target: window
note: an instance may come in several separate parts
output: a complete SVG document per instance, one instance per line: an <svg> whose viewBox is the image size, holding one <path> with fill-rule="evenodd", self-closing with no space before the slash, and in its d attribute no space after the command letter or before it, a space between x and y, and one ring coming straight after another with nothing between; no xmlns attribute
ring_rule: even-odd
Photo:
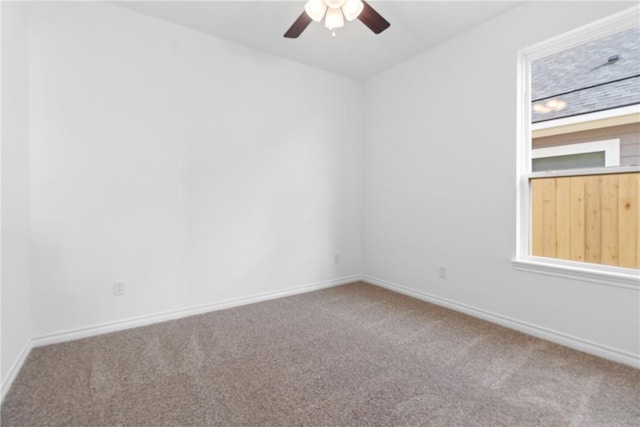
<svg viewBox="0 0 640 427"><path fill-rule="evenodd" d="M608 167L620 165L620 155L619 153L620 139L615 139L611 140L599 141L585 143L580 143L563 145L544 148L532 148L532 172L585 168L590 167Z"/></svg>
<svg viewBox="0 0 640 427"><path fill-rule="evenodd" d="M518 204L518 226L516 255L514 263L515 268L627 287L639 288L640 284L640 108L640 29L638 25L639 9L635 7L611 17L524 50L520 54L519 85Z"/></svg>

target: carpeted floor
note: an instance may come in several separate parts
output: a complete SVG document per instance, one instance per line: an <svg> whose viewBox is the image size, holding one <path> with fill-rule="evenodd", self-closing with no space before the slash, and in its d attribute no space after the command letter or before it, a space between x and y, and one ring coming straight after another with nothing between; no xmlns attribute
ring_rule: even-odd
<svg viewBox="0 0 640 427"><path fill-rule="evenodd" d="M207 425L334 426L640 426L640 371L581 353L417 300L362 283L348 285L91 338L33 349L2 406L2 426L203 426Z"/></svg>

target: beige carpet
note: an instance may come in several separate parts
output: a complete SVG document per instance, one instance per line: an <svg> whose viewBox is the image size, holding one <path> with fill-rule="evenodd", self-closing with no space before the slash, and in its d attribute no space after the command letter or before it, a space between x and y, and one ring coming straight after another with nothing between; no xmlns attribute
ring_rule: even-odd
<svg viewBox="0 0 640 427"><path fill-rule="evenodd" d="M314 292L33 350L2 406L2 426L203 426L208 425L341 426L640 426L640 371L575 351L363 283L357 283Z"/></svg>

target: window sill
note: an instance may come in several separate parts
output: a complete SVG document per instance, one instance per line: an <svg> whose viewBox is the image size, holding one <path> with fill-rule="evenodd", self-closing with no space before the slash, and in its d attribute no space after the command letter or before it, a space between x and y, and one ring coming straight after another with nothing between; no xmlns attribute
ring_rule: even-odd
<svg viewBox="0 0 640 427"><path fill-rule="evenodd" d="M543 274L571 279L591 282L605 285L618 287L640 291L640 274L638 270L612 267L558 260L550 260L546 258L534 257L530 257L525 259L512 259L512 264L515 269L521 271Z"/></svg>

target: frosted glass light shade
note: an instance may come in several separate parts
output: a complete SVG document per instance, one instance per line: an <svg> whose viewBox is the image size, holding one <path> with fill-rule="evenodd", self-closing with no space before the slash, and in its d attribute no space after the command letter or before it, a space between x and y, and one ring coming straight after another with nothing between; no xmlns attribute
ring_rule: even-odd
<svg viewBox="0 0 640 427"><path fill-rule="evenodd" d="M347 21L351 21L357 18L362 11L364 7L362 0L346 0L343 5L342 9L344 16L347 20Z"/></svg>
<svg viewBox="0 0 640 427"><path fill-rule="evenodd" d="M567 102L563 100L559 99L552 99L544 103L537 103L533 105L533 110L537 112L542 114L546 114L552 112L557 112L563 110L567 106Z"/></svg>
<svg viewBox="0 0 640 427"><path fill-rule="evenodd" d="M342 12L340 8L334 9L336 8L328 8L326 15L325 22L325 27L333 29L335 28L339 28L344 26L344 20Z"/></svg>
<svg viewBox="0 0 640 427"><path fill-rule="evenodd" d="M345 0L326 0L326 4L327 4L329 8L338 8L342 7L345 2Z"/></svg>
<svg viewBox="0 0 640 427"><path fill-rule="evenodd" d="M324 16L327 9L327 5L324 0L308 0L304 7L305 11L309 17L313 20L317 22L321 21Z"/></svg>

